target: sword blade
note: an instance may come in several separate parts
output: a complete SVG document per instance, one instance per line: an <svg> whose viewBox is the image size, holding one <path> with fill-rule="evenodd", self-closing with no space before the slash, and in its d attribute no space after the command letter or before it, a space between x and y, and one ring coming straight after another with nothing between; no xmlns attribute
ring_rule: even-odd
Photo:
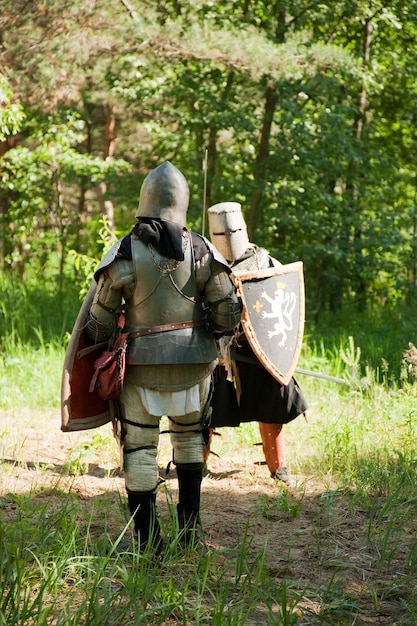
<svg viewBox="0 0 417 626"><path fill-rule="evenodd" d="M347 384L347 381L341 378L323 374L309 370L299 368L295 368L295 372L303 375L307 375L313 377L326 380L340 384ZM259 361L253 357L249 357L232 351L230 355L232 359L246 363L257 365L261 365Z"/></svg>
<svg viewBox="0 0 417 626"><path fill-rule="evenodd" d="M299 374L306 375L317 378L326 380L340 384L347 384L347 381L341 378L336 377L304 369L299 368L295 368L295 372Z"/></svg>

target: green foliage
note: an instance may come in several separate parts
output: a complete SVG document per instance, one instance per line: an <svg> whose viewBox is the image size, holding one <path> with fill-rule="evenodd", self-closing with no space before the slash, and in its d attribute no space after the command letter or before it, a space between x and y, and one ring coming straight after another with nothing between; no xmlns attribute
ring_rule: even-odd
<svg viewBox="0 0 417 626"><path fill-rule="evenodd" d="M245 623L249 616L265 624L297 624L300 619L320 616L322 623L349 623L350 616L363 610L361 601L371 598L376 608L392 595L411 596L415 585L416 545L408 539L415 532L416 438L415 412L416 388L406 380L387 375L380 381L366 359L375 364L379 358L379 328L374 318L364 318L347 330L342 320L334 320L332 331L308 340L303 355L303 367L344 377L350 384L340 385L304 376L300 382L309 404L308 425L300 418L285 427L291 469L306 480L294 493L281 486L272 496L260 495L247 516L258 530L268 523L288 525L288 539L272 567L266 550L254 547L252 533L244 529L235 546L202 553L180 553L172 540L161 563L152 562L148 554L118 553L117 544L129 531L130 521L121 497L111 491L92 499L81 497L63 481L86 480L97 464L108 476L119 460L110 429L96 429L86 442L75 442L60 466L45 461L43 449L32 462L41 472L52 472L57 483L49 491L33 484L29 494L9 494L0 498L0 569L2 585L0 615L5 623L17 623L21 616L28 623L78 624L83 623L134 623L139 614L144 623L160 624L170 620L199 623ZM66 337L53 320L61 319L60 297L40 300L40 309L48 310L51 326L48 344L40 330L26 336L35 310L29 306L34 286L14 287L17 306L13 333L3 332L0 364L1 410L20 416L10 427L3 429L0 438L3 459L13 459L14 466L2 463L3 476L27 465L24 457L25 415L43 431L47 413L59 414L59 387ZM215 438L214 449L232 458L244 448L247 467L240 479L246 490L259 489L249 456L260 456L258 425L252 422L237 429L222 429L223 436ZM363 582L360 601L342 576L352 568L344 537L352 538L352 527L344 528L349 517L362 521L353 534L361 536L379 584L374 587L368 580ZM292 532L292 524L301 519L306 526L301 532L311 536L310 548L315 570L330 573L325 585L286 573L299 551L299 534ZM166 484L169 514L162 521L164 536L171 536L176 507ZM415 604L409 602L402 611L413 617ZM106 534L119 528L120 536L112 541ZM104 223L102 241L112 242ZM334 551L329 551L328 536L335 536ZM74 292L73 308L78 310L79 300ZM392 579L392 566L402 575ZM398 559L405 554L404 567L400 568ZM315 515L307 518L313 504ZM11 285L3 283L7 294ZM315 485L308 496L309 483Z"/></svg>
<svg viewBox="0 0 417 626"><path fill-rule="evenodd" d="M105 468L111 445L111 432L100 428L91 433L88 443L75 444L62 465L45 466L56 482L49 490L35 484L35 477L29 493L3 495L0 499L0 554L1 590L0 613L5 623L48 623L65 624L138 623L160 624L172 621L241 625L249 620L269 625L306 623L349 624L356 615L371 616L391 599L402 598L401 609L396 605L398 623L412 623L415 612L414 604L416 553L415 541L409 540L415 532L416 482L415 444L415 390L389 390L373 380L372 389L347 391L320 381L319 394L315 388L317 381L303 379L302 387L310 400L310 424L297 420L286 427L291 466L304 476L305 485L292 492L280 487L275 494L261 496L249 511L235 546L224 547L217 527L213 536L217 549L184 553L172 540L160 562L153 560L147 552L139 554L134 546L127 552L118 552L118 541L129 536L130 521L122 498L112 490L90 499L79 495L73 480L80 476L91 485L90 471L97 464ZM15 468L3 462L2 475L15 473L26 464L20 452L26 427L22 414L11 429L3 431L0 439L3 459L14 459ZM265 535L265 549L253 546L268 520L271 534L278 524L286 524L286 539L277 554L269 554L267 547L270 538ZM232 432L225 453L233 458L244 444L246 454L256 433L246 425ZM351 585L359 552L352 553L358 540L366 554L367 578L360 577L360 591ZM312 569L302 574L294 569L300 554L300 537L308 538ZM171 506L171 515L163 515L162 530L167 538L172 532L176 509ZM350 363L356 362L358 351L352 342L346 349ZM239 490L236 513L243 507L244 495ZM44 427L45 411L41 411L38 419L40 431ZM33 463L41 468L44 451ZM119 538L109 539L115 528L120 530ZM249 519L256 533L255 537L249 529ZM259 483L245 486L259 490ZM168 480L165 488L172 500ZM302 522L294 532L295 520ZM230 533L228 526L220 532Z"/></svg>
<svg viewBox="0 0 417 626"><path fill-rule="evenodd" d="M260 496L258 503L257 508L265 518L269 519L278 520L283 518L292 519L298 516L302 510L303 506L302 503L291 497L284 486L277 497L273 499L266 495Z"/></svg>
<svg viewBox="0 0 417 626"><path fill-rule="evenodd" d="M364 313L358 313L350 307L338 313L325 313L315 322L313 317L307 313L306 334L306 344L315 358L322 353L325 358L331 360L335 369L335 376L345 368L342 362L351 361L346 373L357 381L362 378L368 366L377 381L395 385L414 378L408 378L403 357L404 352L408 347L409 342L415 342L416 332L413 316L409 314L415 306L411 300L406 305L400 302L393 306L375 307Z"/></svg>
<svg viewBox="0 0 417 626"><path fill-rule="evenodd" d="M106 218L100 218L99 223L98 237L96 241L99 251L96 257L77 252L75 249L70 250L68 256L69 263L71 264L81 282L80 297L84 297L88 291L91 284L94 279L94 273L97 268L99 262L106 252L108 252L112 246L117 240L117 235Z"/></svg>
<svg viewBox="0 0 417 626"><path fill-rule="evenodd" d="M18 133L25 118L22 106L18 103L12 102L13 94L5 77L0 73L0 141L4 141L8 137Z"/></svg>
<svg viewBox="0 0 417 626"><path fill-rule="evenodd" d="M43 343L41 334L35 328L32 332L33 336L33 342L40 345L35 346L28 344L24 345L16 341L12 335L2 339L2 351L0 355L0 385L2 390L0 402L1 409L5 411L24 409L29 406L50 409L59 407L60 398L59 393L63 360L62 343Z"/></svg>
<svg viewBox="0 0 417 626"><path fill-rule="evenodd" d="M232 1L160 2L154 7L140 0L118 5L88 5L76 0L73 11L61 0L20 12L19 4L6 0L4 33L11 87L23 105L29 121L10 127L10 133L21 129L20 143L3 157L1 261L26 272L29 259L40 267L48 258L48 251L57 250L55 272L63 275L69 250L95 257L97 252L94 236L98 219L112 204L116 229L129 229L142 180L150 168L168 158L187 174L191 191L189 226L202 229L202 206L224 200L241 201L253 239L285 263L303 259L306 280L308 312L318 316L353 302L364 311L369 304L393 303L413 296L415 289L415 173L412 167L416 128L412 47L416 35L415 1L407 5L376 3L372 12L364 1L348 5L309 4L302 0L286 3ZM202 161L208 153L206 195L203 199ZM5 111L12 112L10 96ZM114 151L115 159L102 158Z"/></svg>
<svg viewBox="0 0 417 626"><path fill-rule="evenodd" d="M0 273L0 289L2 297L0 304L0 343L1 349L13 350L14 347L26 345L36 347L48 345L52 342L60 343L67 332L71 332L80 305L79 292L81 281L70 282L61 287L54 279L44 275L41 282L35 274L26 280L19 279L6 273Z"/></svg>
<svg viewBox="0 0 417 626"><path fill-rule="evenodd" d="M9 252L5 257L5 263L24 272L30 262L32 270L46 266L53 269L52 260L56 260L55 273L63 274L68 248L78 244L83 237L89 243L89 237L79 235L82 228L82 214L79 210L85 198L85 194L107 180L109 173L120 175L129 165L121 161L106 160L80 151L79 147L85 140L86 123L76 114L69 111L62 116L47 116L41 124L39 117L30 119L26 128L30 133L30 142L25 146L21 146L9 151L3 159L1 193L8 206L1 225L4 236L4 250ZM89 227L96 226L94 221Z"/></svg>
<svg viewBox="0 0 417 626"><path fill-rule="evenodd" d="M416 3L327 3L208 0L119 3L51 2L39 3L5 0L2 18L3 74L0 78L0 140L2 144L0 196L0 407L5 411L58 409L63 352L85 289L104 249L131 226L142 180L150 168L169 158L186 174L191 190L189 226L201 229L203 203L237 199L254 228L250 236L284 263L303 259L306 284L306 339L300 366L345 378L345 386L303 376L300 382L309 403L309 425L298 419L286 428L292 468L330 487L319 497L315 516L305 530L313 536L316 564L330 570L328 586L300 588L282 565L269 572L263 551L254 551L247 532L223 560L215 553L186 562L170 551L162 569L134 553L132 567L96 533L85 503L57 486L60 506L46 493L0 499L0 510L12 501L17 507L13 523L0 522L0 622L44 624L162 623L241 624L252 618L266 624L296 624L300 616L310 623L351 623L361 610L337 573L353 567L343 550L345 520L351 514L364 523L354 531L365 533L367 554L379 577L374 587L362 581L377 613L384 611L386 598L394 597L407 613L401 623L415 623L417 612L414 595L417 548L409 539L415 532L415 380L402 358L409 341L415 342L416 225L414 149L416 137L415 76ZM252 515L293 523L307 510L307 501L280 491L274 499L261 499ZM75 446L62 471L74 478L87 470L95 455L102 458L110 443L106 439L85 447ZM217 448L245 447L257 455L258 425L250 424L215 439ZM118 521L126 530L128 521L120 503L110 494L96 505L104 527ZM1 433L2 450L20 450L15 428ZM207 195L204 199L202 162L208 148ZM335 551L326 553L325 536L336 534ZM406 568L396 577L398 558L406 550ZM254 487L253 471L244 477L247 489Z"/></svg>

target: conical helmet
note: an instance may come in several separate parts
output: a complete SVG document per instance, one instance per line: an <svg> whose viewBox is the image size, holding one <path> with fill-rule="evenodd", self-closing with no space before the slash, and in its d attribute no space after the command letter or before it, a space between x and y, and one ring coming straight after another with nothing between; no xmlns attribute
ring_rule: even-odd
<svg viewBox="0 0 417 626"><path fill-rule="evenodd" d="M186 219L189 202L189 188L186 179L182 173L173 165L169 161L165 161L147 175L141 187L137 218L144 217L160 218L172 221L182 226L186 226Z"/></svg>
<svg viewBox="0 0 417 626"><path fill-rule="evenodd" d="M213 244L226 259L228 262L233 262L239 259L244 253L250 245L248 238L246 223L242 213L240 204L236 202L224 202L211 206L208 210L208 215L210 238Z"/></svg>

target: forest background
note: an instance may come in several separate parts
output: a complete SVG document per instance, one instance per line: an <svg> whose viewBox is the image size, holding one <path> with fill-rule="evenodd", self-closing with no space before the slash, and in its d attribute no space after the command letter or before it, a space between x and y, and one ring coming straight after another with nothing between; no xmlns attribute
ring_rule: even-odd
<svg viewBox="0 0 417 626"><path fill-rule="evenodd" d="M151 4L137 0L88 0L33 2L22 0L0 0L0 346L4 354L16 340L33 346L66 341L99 258L114 239L129 231L134 223L141 183L150 170L169 158L187 177L191 192L188 226L208 236L205 212L210 205L224 200L241 202L251 240L266 248L283 263L303 261L306 292L305 346L323 351L349 347L349 336L361 347L361 362L372 366L379 381L392 378L397 382L404 378L403 355L415 333L412 313L417 298L417 223L415 154L417 1L292 2L257 0L181 1L169 0Z"/></svg>
<svg viewBox="0 0 417 626"><path fill-rule="evenodd" d="M274 624L416 625L417 621L416 462L416 351L407 345L414 340L417 275L416 238L416 72L417 0L387 2L368 0L344 2L240 0L163 0L153 3L137 0L0 0L0 441L2 448L0 483L0 574L2 578L0 624L95 624ZM303 260L306 291L306 324L300 366L346 379L346 386L303 375L301 383L309 404L309 425L300 418L286 428L291 467L302 485L293 494L278 490L261 464L255 423L215 439L220 458L209 461L212 472L204 481L204 514L216 551L185 569L182 558L164 560L164 569L130 568L124 560L108 558L103 533L113 534L127 524L122 478L112 473L119 460L110 431L87 431L79 441L59 433L59 386L65 349L81 301L104 249L134 224L140 186L148 171L169 158L187 177L191 192L189 227L206 232L205 208L220 201L241 202L251 238L283 263Z"/></svg>
<svg viewBox="0 0 417 626"><path fill-rule="evenodd" d="M1 106L0 111L0 271L17 285L23 280L34 289L41 287L59 295L86 280L79 268L80 254L95 260L101 257L103 242L97 235L103 224L118 235L129 230L134 221L141 181L152 168L168 158L187 176L191 190L189 226L200 232L206 229L203 209L219 201L241 202L252 241L264 246L282 262L304 261L307 331L338 311L349 310L349 320L389 307L397 320L400 303L412 307L417 283L416 232L417 225L415 147L417 2L366 0L343 2L236 0L163 1L153 4L137 0L106 2L99 0L51 0L35 3L23 0L1 0L0 31ZM9 327L11 311L3 312L2 328Z"/></svg>

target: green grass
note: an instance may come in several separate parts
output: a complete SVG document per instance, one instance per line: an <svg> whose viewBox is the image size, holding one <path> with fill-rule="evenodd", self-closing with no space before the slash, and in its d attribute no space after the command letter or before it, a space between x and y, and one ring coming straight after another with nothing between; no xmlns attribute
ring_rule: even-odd
<svg viewBox="0 0 417 626"><path fill-rule="evenodd" d="M7 349L0 353L0 386L1 390L0 403L0 409L9 410L23 408L43 409L58 408L60 401L59 387L61 378L64 352L62 343L53 342L46 344L38 337L38 344L35 348L29 344L23 344L18 341L10 341Z"/></svg>
<svg viewBox="0 0 417 626"><path fill-rule="evenodd" d="M331 625L380 623L390 606L396 626L410 626L417 623L416 583L417 563L417 486L416 423L417 389L401 357L413 337L413 327L405 313L382 312L355 320L346 314L331 323L327 320L307 335L299 366L346 379L345 386L303 375L297 376L309 404L308 423L301 418L285 426L290 470L304 477L304 482L295 493L280 489L257 498L238 541L213 550L203 553L183 553L171 541L162 562L154 562L148 553L120 555L115 548L118 533L128 532L129 520L124 495L114 489L93 497L80 493L77 480L85 480L86 492L97 468L110 478L119 460L110 427L96 429L83 436L59 433L59 405L61 373L66 341L73 319L62 314L62 306L49 301L50 327L33 313L26 318L24 301L33 290L26 291L13 313L13 322L7 330L2 325L0 365L0 413L6 416L0 436L2 455L0 509L0 625L66 626L77 625L226 626L327 624ZM212 445L216 453L229 460L231 468L243 456L248 465L239 474L239 482L248 493L257 488L257 473L250 469L260 456L258 426L252 423L237 429L223 429ZM274 569L270 566L266 549L255 545L254 528L263 528L266 522L287 527L287 541ZM56 441L69 437L72 444L65 459L58 465L41 443L46 415L53 415ZM293 573L301 537L303 545L308 542L311 568L318 580ZM175 506L169 487L165 486L166 504L160 516L164 535L172 536ZM41 439L29 467L23 451L29 423ZM37 469L37 479L18 489L22 470ZM359 589L347 584L350 572L362 583ZM49 476L46 486L41 473Z"/></svg>
<svg viewBox="0 0 417 626"><path fill-rule="evenodd" d="M286 427L291 470L321 484L320 496L316 498L312 537L314 548L311 557L317 568L330 572L325 587L292 578L291 574L277 577L265 564L265 551L254 547L249 527L235 547L201 554L184 554L171 547L159 565L146 554L119 555L112 547L114 529L123 530L130 523L123 498L114 491L85 501L64 482L72 476L86 476L91 463L110 468L118 462L110 431L102 429L91 431L88 443L74 443L55 483L47 489L34 483L26 493L3 492L0 502L0 575L2 590L0 605L0 625L136 624L161 625L172 624L229 624L239 626L250 624L348 624L364 610L356 596L344 588L342 573L351 567L338 537L347 516L363 520L364 546L370 555L378 582L368 583L367 596L377 614L389 602L400 601L402 608L396 624L413 624L417 614L413 597L417 564L417 542L409 539L416 529L416 477L414 405L417 397L413 387L396 391L374 383L364 389L353 389L305 377L302 385L311 406L308 425L300 418ZM274 497L260 497L252 515L289 525L311 506L302 488L296 496L280 490ZM258 454L253 445L259 440L256 423L235 430L226 428L214 443L219 455L234 457L243 448L249 456ZM17 426L2 433L3 456L19 463L23 418ZM37 428L42 429L42 398L32 397ZM254 474L249 471L240 478L246 489L254 488ZM168 513L163 518L163 532L169 535L172 522ZM287 547L289 563L297 546L296 535ZM0 466L5 485L12 467ZM60 379L57 375L50 387L56 396ZM398 573L398 554L408 552ZM43 451L41 447L36 462L41 468ZM329 550L329 535L334 535L333 549ZM54 403L50 397L44 406L49 409ZM3 519L11 506L15 514ZM37 352L42 363L46 354ZM32 419L26 405L26 419Z"/></svg>

